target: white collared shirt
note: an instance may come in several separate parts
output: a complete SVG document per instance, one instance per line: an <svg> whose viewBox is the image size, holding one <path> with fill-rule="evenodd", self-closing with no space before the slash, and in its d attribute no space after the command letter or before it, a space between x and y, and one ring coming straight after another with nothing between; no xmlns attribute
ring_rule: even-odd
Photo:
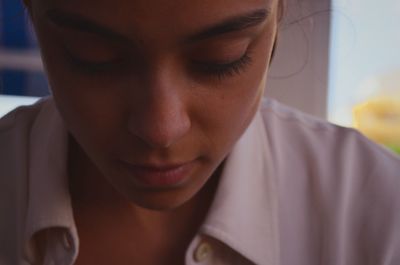
<svg viewBox="0 0 400 265"><path fill-rule="evenodd" d="M266 100L248 128L239 140L228 157L215 197L205 221L187 249L185 260L187 264L251 264L284 265L400 265L400 160L394 155L367 140L356 131L332 125L291 109L271 100ZM19 265L38 264L37 247L45 248L44 265L72 265L79 251L79 239L73 217L66 173L67 132L51 98L47 98L32 106L19 108L0 120L0 265ZM39 246L33 236L40 231L46 231L46 246Z"/></svg>

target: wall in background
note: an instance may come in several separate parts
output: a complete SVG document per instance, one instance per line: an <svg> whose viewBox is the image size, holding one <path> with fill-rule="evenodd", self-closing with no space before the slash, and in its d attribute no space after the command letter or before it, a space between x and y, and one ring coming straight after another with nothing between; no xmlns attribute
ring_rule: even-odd
<svg viewBox="0 0 400 265"><path fill-rule="evenodd" d="M330 32L330 21L331 17L330 4L331 0L287 0L287 11L281 27L277 52L271 67L267 85L266 96L275 98L289 105L311 114L322 118L326 117L327 94L328 80L328 72Z"/></svg>

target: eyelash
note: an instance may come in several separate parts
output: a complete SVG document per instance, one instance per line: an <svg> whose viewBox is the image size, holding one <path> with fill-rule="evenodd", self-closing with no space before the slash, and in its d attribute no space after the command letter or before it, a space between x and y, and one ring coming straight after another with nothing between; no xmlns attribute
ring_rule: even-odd
<svg viewBox="0 0 400 265"><path fill-rule="evenodd" d="M233 77L233 76L241 74L245 69L248 66L252 63L252 57L251 57L249 52L246 52L241 58L232 62L222 64L216 63L212 63L196 62L195 64L202 73L208 74L216 77L220 80L226 78Z"/></svg>
<svg viewBox="0 0 400 265"><path fill-rule="evenodd" d="M117 64L117 62L113 61L107 62L93 63L95 62L85 61L80 59L70 54L68 54L68 58L70 62L73 66L78 68L78 70L87 74L96 74L108 72L114 70L114 68Z"/></svg>
<svg viewBox="0 0 400 265"><path fill-rule="evenodd" d="M194 62L194 66L196 67L196 71L208 75L213 76L220 80L238 75L242 73L248 65L249 66L252 62L252 58L250 52L246 52L241 58L232 62L226 63L218 63L198 62ZM115 70L119 63L118 61L103 62L99 63L94 63L82 60L77 58L70 54L68 54L69 59L72 64L77 67L82 71L88 74L98 74L108 72Z"/></svg>

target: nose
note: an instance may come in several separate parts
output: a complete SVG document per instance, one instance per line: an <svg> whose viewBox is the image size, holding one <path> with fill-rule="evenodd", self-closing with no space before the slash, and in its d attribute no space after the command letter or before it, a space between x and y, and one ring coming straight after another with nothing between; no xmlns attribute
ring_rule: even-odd
<svg viewBox="0 0 400 265"><path fill-rule="evenodd" d="M137 137L147 145L153 148L167 148L182 139L189 131L191 127L191 121L189 116L187 102L184 95L183 90L176 82L172 82L172 78L158 78L153 75L151 81L145 83L149 84L139 88L140 92L136 92L134 96L133 105L130 110L128 125L130 133Z"/></svg>

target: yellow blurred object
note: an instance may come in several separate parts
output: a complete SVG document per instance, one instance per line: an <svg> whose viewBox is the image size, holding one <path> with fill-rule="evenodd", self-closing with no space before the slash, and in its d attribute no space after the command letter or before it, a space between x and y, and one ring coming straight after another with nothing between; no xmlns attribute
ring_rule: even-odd
<svg viewBox="0 0 400 265"><path fill-rule="evenodd" d="M383 145L396 148L400 147L400 94L399 97L377 97L358 105L353 108L353 118L354 126L369 138L374 141Z"/></svg>

